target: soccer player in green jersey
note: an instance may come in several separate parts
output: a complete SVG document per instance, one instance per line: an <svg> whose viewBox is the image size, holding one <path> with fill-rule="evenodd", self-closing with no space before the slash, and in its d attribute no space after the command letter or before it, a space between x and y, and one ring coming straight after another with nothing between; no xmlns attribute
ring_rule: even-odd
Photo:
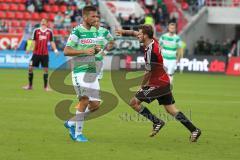
<svg viewBox="0 0 240 160"><path fill-rule="evenodd" d="M76 116L72 119L65 122L65 127L69 129L70 135L72 139L78 142L84 142L88 141L86 137L82 134L84 119L88 112L97 110L99 108L100 102L99 92L100 88L97 76L95 58L95 54L99 52L101 49L99 45L97 45L97 29L93 26L96 22L98 16L96 8L92 6L87 6L83 8L83 23L74 28L71 33L69 37L65 48L64 49L64 54L67 56L74 56L73 60L72 82L75 90L79 99L79 102L76 107Z"/></svg>
<svg viewBox="0 0 240 160"><path fill-rule="evenodd" d="M161 51L163 58L164 62L164 66L167 70L166 71L169 76L171 84L173 81L173 76L177 66L176 66L182 56L182 43L180 38L176 33L176 24L171 22L170 22L168 26L168 32L162 35L159 40L160 46L162 47Z"/></svg>
<svg viewBox="0 0 240 160"><path fill-rule="evenodd" d="M101 50L97 55L96 53L96 61L98 77L99 80L102 79L103 75L103 56L105 56L108 52L109 51L113 48L114 43L114 39L109 30L105 28L100 26L100 18L97 18L95 25L95 26L97 30L97 34L98 40L97 38L97 43L99 46L100 44Z"/></svg>

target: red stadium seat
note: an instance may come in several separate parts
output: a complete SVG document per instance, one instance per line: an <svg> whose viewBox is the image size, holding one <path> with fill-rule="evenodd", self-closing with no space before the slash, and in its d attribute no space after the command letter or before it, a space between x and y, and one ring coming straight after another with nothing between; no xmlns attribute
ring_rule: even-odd
<svg viewBox="0 0 240 160"><path fill-rule="evenodd" d="M13 12L7 12L6 14L6 18L11 19L15 18L15 13Z"/></svg>
<svg viewBox="0 0 240 160"><path fill-rule="evenodd" d="M5 2L6 2L10 3L14 1L12 0L5 0Z"/></svg>
<svg viewBox="0 0 240 160"><path fill-rule="evenodd" d="M9 5L6 3L2 3L0 6L0 10L9 10Z"/></svg>
<svg viewBox="0 0 240 160"><path fill-rule="evenodd" d="M8 33L16 33L16 29L12 27L11 26L8 30Z"/></svg>
<svg viewBox="0 0 240 160"><path fill-rule="evenodd" d="M52 20L54 20L55 16L55 14L54 13L50 13L49 15L49 19Z"/></svg>
<svg viewBox="0 0 240 160"><path fill-rule="evenodd" d="M17 11L18 9L18 5L17 5L13 3L11 4L10 5L9 9L13 11Z"/></svg>
<svg viewBox="0 0 240 160"><path fill-rule="evenodd" d="M20 21L20 25L21 27L25 27L27 22L25 21Z"/></svg>
<svg viewBox="0 0 240 160"><path fill-rule="evenodd" d="M6 15L4 11L0 11L0 18L3 19L7 16Z"/></svg>
<svg viewBox="0 0 240 160"><path fill-rule="evenodd" d="M25 11L26 9L25 5L23 4L19 4L18 6L18 10L21 11Z"/></svg>
<svg viewBox="0 0 240 160"><path fill-rule="evenodd" d="M58 33L59 35L58 30L53 30L53 34L56 35L58 35Z"/></svg>
<svg viewBox="0 0 240 160"><path fill-rule="evenodd" d="M52 12L56 12L55 13L60 11L58 6L56 5L52 5L51 10Z"/></svg>
<svg viewBox="0 0 240 160"><path fill-rule="evenodd" d="M49 0L49 4L55 4L55 0Z"/></svg>
<svg viewBox="0 0 240 160"><path fill-rule="evenodd" d="M17 28L16 31L18 33L23 33L24 32L24 28Z"/></svg>
<svg viewBox="0 0 240 160"><path fill-rule="evenodd" d="M11 21L11 26L14 27L19 27L20 23L18 22L20 21L15 20Z"/></svg>
<svg viewBox="0 0 240 160"><path fill-rule="evenodd" d="M67 8L65 5L62 5L60 8L61 13L62 12L66 12Z"/></svg>
<svg viewBox="0 0 240 160"><path fill-rule="evenodd" d="M46 19L48 18L48 14L47 14L43 12L40 14L40 18L43 19L43 18Z"/></svg>
<svg viewBox="0 0 240 160"><path fill-rule="evenodd" d="M31 19L34 20L39 20L40 18L40 17L39 13L35 12L31 14Z"/></svg>
<svg viewBox="0 0 240 160"><path fill-rule="evenodd" d="M23 15L24 15L23 18L26 19L31 19L31 15L30 12L24 12Z"/></svg>
<svg viewBox="0 0 240 160"><path fill-rule="evenodd" d="M60 31L59 29L59 34L64 35L68 35L68 34L67 30L61 29Z"/></svg>
<svg viewBox="0 0 240 160"><path fill-rule="evenodd" d="M49 12L51 11L51 9L50 5L44 5L44 11Z"/></svg>
<svg viewBox="0 0 240 160"><path fill-rule="evenodd" d="M23 19L24 17L23 12L17 12L15 13L16 19Z"/></svg>

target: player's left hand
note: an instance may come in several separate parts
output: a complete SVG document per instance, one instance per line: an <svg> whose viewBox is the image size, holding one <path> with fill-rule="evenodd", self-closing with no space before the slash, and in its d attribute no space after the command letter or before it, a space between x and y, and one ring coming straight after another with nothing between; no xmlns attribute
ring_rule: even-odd
<svg viewBox="0 0 240 160"><path fill-rule="evenodd" d="M59 56L59 52L56 48L54 51L54 52L56 56Z"/></svg>
<svg viewBox="0 0 240 160"><path fill-rule="evenodd" d="M100 52L101 50L101 46L100 45L96 45L95 48L96 52Z"/></svg>

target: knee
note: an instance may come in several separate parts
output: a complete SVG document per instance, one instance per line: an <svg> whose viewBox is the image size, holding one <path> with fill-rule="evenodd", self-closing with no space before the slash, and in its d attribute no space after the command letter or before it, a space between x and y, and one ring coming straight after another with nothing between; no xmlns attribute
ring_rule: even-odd
<svg viewBox="0 0 240 160"><path fill-rule="evenodd" d="M98 110L100 105L100 102L91 102L89 106L89 110L92 112Z"/></svg>
<svg viewBox="0 0 240 160"><path fill-rule="evenodd" d="M134 98L130 100L129 104L134 110L138 111L139 109L139 104L136 98Z"/></svg>

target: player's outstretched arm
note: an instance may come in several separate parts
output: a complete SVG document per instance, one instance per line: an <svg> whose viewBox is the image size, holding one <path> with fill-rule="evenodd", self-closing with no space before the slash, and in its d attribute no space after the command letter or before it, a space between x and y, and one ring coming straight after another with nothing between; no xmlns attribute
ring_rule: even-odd
<svg viewBox="0 0 240 160"><path fill-rule="evenodd" d="M118 29L120 30L116 30L115 33L117 36L132 36L137 37L138 36L138 32L133 30L128 30Z"/></svg>
<svg viewBox="0 0 240 160"><path fill-rule="evenodd" d="M53 50L55 53L56 54L60 53L58 51L58 50L54 41L52 41L51 44L51 46Z"/></svg>
<svg viewBox="0 0 240 160"><path fill-rule="evenodd" d="M92 55L95 53L95 48L91 48L84 50L78 50L71 48L73 47L66 46L64 49L64 55L67 56L76 56L81 54L85 54Z"/></svg>

